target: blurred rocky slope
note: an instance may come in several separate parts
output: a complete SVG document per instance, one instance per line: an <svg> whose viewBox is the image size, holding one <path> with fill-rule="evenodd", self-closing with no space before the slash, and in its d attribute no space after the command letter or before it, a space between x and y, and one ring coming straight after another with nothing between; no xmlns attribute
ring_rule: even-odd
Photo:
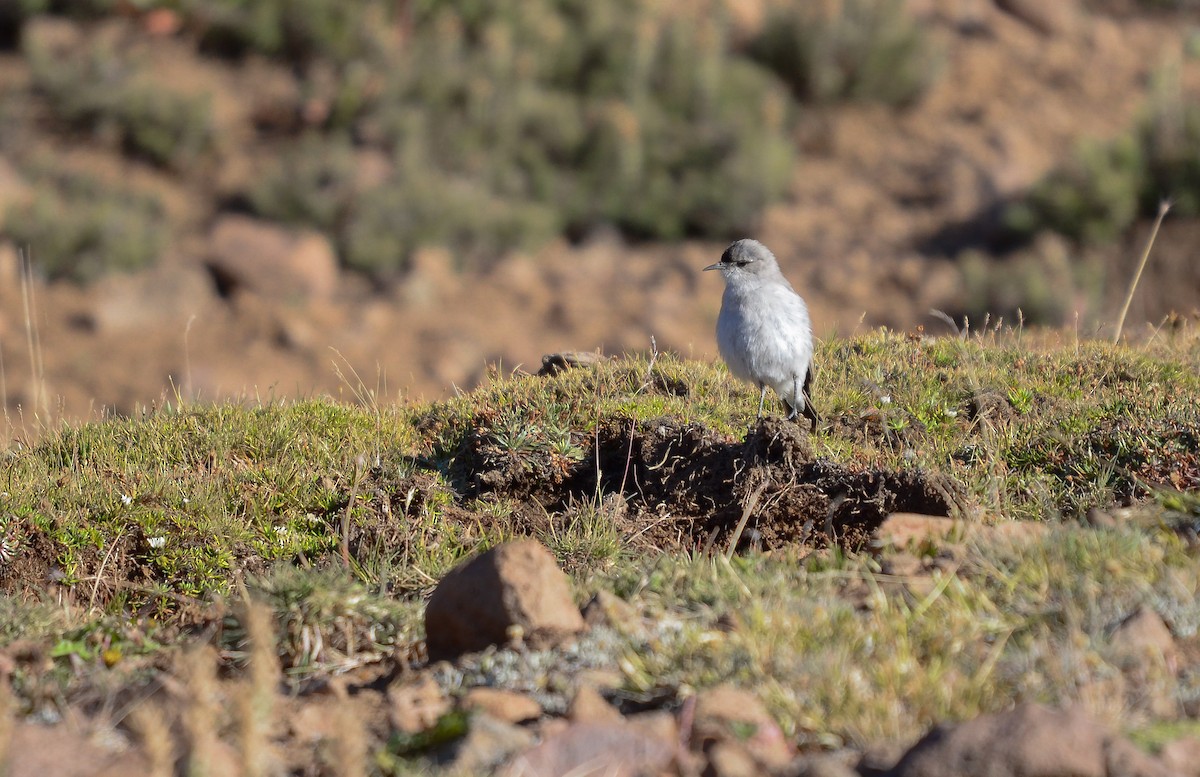
<svg viewBox="0 0 1200 777"><path fill-rule="evenodd" d="M264 3L252 19L240 4L196 0L174 5L96 1L23 5L0 12L0 204L6 237L0 249L0 339L6 406L14 426L173 399L266 398L329 392L349 398L444 395L482 380L487 370L536 365L547 350L672 350L709 357L721 284L699 274L732 235L751 233L771 246L810 306L823 336L878 325L936 327L931 308L979 321L984 312L1098 329L1113 313L1147 229L1141 221L1106 244L1077 243L1048 231L1014 245L1003 230L1003 210L1074 154L1083 140L1119 137L1144 114L1165 71L1182 96L1194 82L1195 13L1182 3L919 0L892 4L910 21L874 32L871 45L891 58L810 80L784 78L789 51L835 62L848 44L837 26L815 43L785 25L792 4L737 0L599 18L579 4L547 2L536 26L504 18L443 17L428 3ZM1180 220L1167 225L1130 321L1154 321L1193 309L1200 272L1190 258L1194 222ZM601 66L521 56L526 51L562 51L586 31L587 51L604 52L604 34L629 33L631 57L654 51L644 81L658 102L614 89ZM877 1L813 3L834 22ZM423 75L413 58L444 64L445 81ZM21 283L19 249L33 256L33 285ZM586 79L577 101L563 99L566 76ZM421 111L443 97L462 110L445 116ZM533 72L540 90L505 89Z"/></svg>

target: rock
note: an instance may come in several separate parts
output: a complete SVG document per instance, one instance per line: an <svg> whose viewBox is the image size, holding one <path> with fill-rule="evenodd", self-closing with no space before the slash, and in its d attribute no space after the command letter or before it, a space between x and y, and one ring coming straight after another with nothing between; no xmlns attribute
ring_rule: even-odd
<svg viewBox="0 0 1200 777"><path fill-rule="evenodd" d="M1171 718L1178 714L1175 676L1180 665L1179 652L1170 630L1159 615L1150 608L1140 607L1114 627L1110 636L1110 658L1120 668L1127 681L1127 700L1131 707L1147 710L1155 717Z"/></svg>
<svg viewBox="0 0 1200 777"><path fill-rule="evenodd" d="M333 739L336 735L336 719L338 699L331 697L315 700L305 704L295 704L294 709L289 711L286 718L289 734L299 743L310 745Z"/></svg>
<svg viewBox="0 0 1200 777"><path fill-rule="evenodd" d="M567 774L594 774L609 777L622 777L646 774L659 774L667 768L674 756L674 747L636 727L623 724L580 723L573 724L561 732L546 737L543 742L513 758L500 773L505 777L556 777Z"/></svg>
<svg viewBox="0 0 1200 777"><path fill-rule="evenodd" d="M640 636L646 633L639 613L632 605L610 592L601 590L596 593L584 607L582 613L584 620L590 627L607 626L626 636Z"/></svg>
<svg viewBox="0 0 1200 777"><path fill-rule="evenodd" d="M704 777L755 777L761 773L761 767L743 744L732 740L723 740L712 745L706 754L707 764L703 772Z"/></svg>
<svg viewBox="0 0 1200 777"><path fill-rule="evenodd" d="M471 717L468 733L450 747L452 773L463 774L479 774L490 773L513 755L530 747L534 740L533 734L522 728L493 718L484 712Z"/></svg>
<svg viewBox="0 0 1200 777"><path fill-rule="evenodd" d="M861 777L860 773L846 763L846 759L840 756L831 754L806 757L798 759L787 769L787 774L796 777Z"/></svg>
<svg viewBox="0 0 1200 777"><path fill-rule="evenodd" d="M170 37L176 35L183 26L182 16L176 11L168 8L158 8L147 11L141 18L142 29L151 37Z"/></svg>
<svg viewBox="0 0 1200 777"><path fill-rule="evenodd" d="M1110 644L1122 657L1144 661L1148 659L1159 661L1172 668L1178 664L1178 651L1172 633L1163 620L1154 610L1144 607L1140 607L1123 620L1111 631Z"/></svg>
<svg viewBox="0 0 1200 777"><path fill-rule="evenodd" d="M891 773L894 766L899 762L906 752L906 746L896 741L881 741L868 744L855 766L856 771L864 777L885 777Z"/></svg>
<svg viewBox="0 0 1200 777"><path fill-rule="evenodd" d="M323 234L310 230L292 230L266 222L239 215L227 215L219 218L210 233L206 263L223 297L247 289L266 298L293 299L298 297L329 298L335 291L338 279L337 259L329 241Z"/></svg>
<svg viewBox="0 0 1200 777"><path fill-rule="evenodd" d="M1144 752L1129 740L1123 737L1114 739L1109 742L1105 752L1105 759L1108 777L1180 777L1177 773L1170 769L1160 760Z"/></svg>
<svg viewBox="0 0 1200 777"><path fill-rule="evenodd" d="M483 687L478 687L468 691L462 701L462 707L468 710L485 712L496 719L508 723L518 723L538 719L542 713L541 706L533 699L523 694L507 690Z"/></svg>
<svg viewBox="0 0 1200 777"><path fill-rule="evenodd" d="M94 282L90 315L86 323L94 330L105 333L133 332L156 327L176 327L182 338L189 319L197 318L204 324L205 315L216 302L211 280L200 267L163 262L136 274L109 274Z"/></svg>
<svg viewBox="0 0 1200 777"><path fill-rule="evenodd" d="M568 578L558 567L551 553L534 540L524 540L503 544L454 568L439 583L426 606L425 619L428 651L431 659L452 658L464 653L519 639L536 649L558 645L585 630L586 625L572 599Z"/></svg>
<svg viewBox="0 0 1200 777"><path fill-rule="evenodd" d="M1104 530L1114 530L1120 527L1114 511L1110 510L1103 510L1097 507L1091 507L1087 512L1085 516L1086 523L1093 528Z"/></svg>
<svg viewBox="0 0 1200 777"><path fill-rule="evenodd" d="M680 732L678 722L673 714L663 711L650 711L631 715L625 718L625 723L650 737L675 748L680 741Z"/></svg>
<svg viewBox="0 0 1200 777"><path fill-rule="evenodd" d="M761 766L770 769L778 769L790 762L795 753L779 727L754 695L730 685L724 685L701 692L696 699L691 744L693 748L708 753L714 745L724 742L740 742Z"/></svg>
<svg viewBox="0 0 1200 777"><path fill-rule="evenodd" d="M945 724L935 727L903 756L891 773L891 777L1083 777L1107 777L1106 746L1110 735L1079 708L1060 710L1026 702L1007 712L985 715L960 724Z"/></svg>
<svg viewBox="0 0 1200 777"><path fill-rule="evenodd" d="M1181 777L1200 777L1200 739L1193 737L1186 737L1164 745L1158 756L1162 763L1171 773Z"/></svg>
<svg viewBox="0 0 1200 777"><path fill-rule="evenodd" d="M44 777L51 774L55 777L117 777L123 775L148 773L149 765L141 754L133 750L106 746L63 725L47 726L17 722L7 745L8 760L0 765L0 771L8 777Z"/></svg>
<svg viewBox="0 0 1200 777"><path fill-rule="evenodd" d="M580 685L567 710L567 718L576 723L615 723L623 720L620 712L603 698L597 690L589 685Z"/></svg>
<svg viewBox="0 0 1200 777"><path fill-rule="evenodd" d="M591 367L607 358L596 352L568 351L543 355L542 360L542 365L537 374L541 376L553 376L568 369L576 367Z"/></svg>
<svg viewBox="0 0 1200 777"><path fill-rule="evenodd" d="M894 548L902 550L919 547L924 544L954 544L969 540L982 543L1006 542L1021 543L1041 538L1047 530L1046 525L1027 521L1008 521L990 525L980 523L957 520L942 516L934 516L911 513L891 513L875 531L871 545L878 549Z"/></svg>
<svg viewBox="0 0 1200 777"><path fill-rule="evenodd" d="M913 513L891 513L875 531L872 542L872 547L881 548L893 548L903 550L917 547L926 543L940 543L950 541L961 541L966 533L964 524L946 517L922 515Z"/></svg>
<svg viewBox="0 0 1200 777"><path fill-rule="evenodd" d="M427 675L415 681L395 682L387 688L389 719L393 728L404 733L413 734L423 731L433 726L442 715L450 710L450 701L432 678Z"/></svg>

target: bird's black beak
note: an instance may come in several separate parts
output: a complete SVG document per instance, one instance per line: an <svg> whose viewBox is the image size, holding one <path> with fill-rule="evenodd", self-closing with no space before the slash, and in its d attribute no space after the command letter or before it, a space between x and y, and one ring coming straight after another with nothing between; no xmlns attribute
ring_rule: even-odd
<svg viewBox="0 0 1200 777"><path fill-rule="evenodd" d="M716 270L721 270L724 266L724 262L718 262L703 268L703 271Z"/></svg>

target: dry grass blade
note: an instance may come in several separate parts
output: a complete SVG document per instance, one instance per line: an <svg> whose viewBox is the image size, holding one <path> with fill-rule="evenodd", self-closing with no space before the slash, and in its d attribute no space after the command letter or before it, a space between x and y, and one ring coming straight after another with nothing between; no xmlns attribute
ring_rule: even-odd
<svg viewBox="0 0 1200 777"><path fill-rule="evenodd" d="M163 710L157 704L143 704L132 713L130 722L139 739L148 761L147 777L171 777L174 772L174 746Z"/></svg>
<svg viewBox="0 0 1200 777"><path fill-rule="evenodd" d="M1132 279L1119 316L1113 338L1113 344L1119 344L1122 335L1124 323L1130 306L1148 260L1150 253L1163 221L1171 206L1170 201L1164 200L1160 204L1156 219L1146 244L1137 269Z"/></svg>
<svg viewBox="0 0 1200 777"><path fill-rule="evenodd" d="M349 547L349 533L353 509L361 482L363 474L364 462L362 456L358 456L355 460L354 478L345 509L342 516L341 527L341 555L343 566L348 570L351 566Z"/></svg>
<svg viewBox="0 0 1200 777"><path fill-rule="evenodd" d="M219 746L219 692L216 671L217 656L211 648L203 647L189 651L184 658L184 671L190 699L184 710L184 726L188 740L187 774L196 777L214 774L214 758Z"/></svg>
<svg viewBox="0 0 1200 777"><path fill-rule="evenodd" d="M726 560L732 559L738 543L750 517L757 506L760 499L767 486L769 481L763 480L751 494L746 503L739 521L730 539L725 555Z"/></svg>
<svg viewBox="0 0 1200 777"><path fill-rule="evenodd" d="M0 773L6 773L9 754L15 721L14 700L8 678L4 678L0 683Z"/></svg>
<svg viewBox="0 0 1200 777"><path fill-rule="evenodd" d="M250 641L250 681L239 692L240 747L246 777L263 777L275 773L276 756L270 745L271 729L279 671L277 652L271 612L263 605L246 600L243 613L247 635Z"/></svg>
<svg viewBox="0 0 1200 777"><path fill-rule="evenodd" d="M32 271L32 261L27 251L20 251L20 271L27 345L34 388L34 399L33 404L35 412L41 414L43 421L48 423L50 408L49 398L45 380L44 363L39 331L37 325L37 310Z"/></svg>

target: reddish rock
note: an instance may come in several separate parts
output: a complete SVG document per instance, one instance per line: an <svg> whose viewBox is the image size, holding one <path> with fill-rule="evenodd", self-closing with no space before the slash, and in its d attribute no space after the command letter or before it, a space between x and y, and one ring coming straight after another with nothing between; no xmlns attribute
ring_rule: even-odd
<svg viewBox="0 0 1200 777"><path fill-rule="evenodd" d="M969 539L986 543L1005 541L1015 543L1027 542L1042 537L1048 528L1045 524L1026 521L1005 521L991 525L952 519L944 516L935 516L912 513L892 513L874 532L872 546L880 549L889 548L904 549L918 547L927 543L938 545L959 543Z"/></svg>
<svg viewBox="0 0 1200 777"><path fill-rule="evenodd" d="M418 680L394 683L386 690L389 707L389 719L394 729L405 733L414 734L432 727L442 715L450 710L450 701L432 678L426 676Z"/></svg>
<svg viewBox="0 0 1200 777"><path fill-rule="evenodd" d="M1118 777L1166 777L1170 773L1161 762L1141 752L1126 739L1114 737L1080 708L1058 710L1027 702L1007 712L985 715L962 724L937 726L905 754L890 773L890 777Z"/></svg>
<svg viewBox="0 0 1200 777"><path fill-rule="evenodd" d="M86 323L96 331L109 334L145 331L154 327L171 327L180 332L187 330L189 318L206 322L206 314L219 302L215 296L211 279L203 269L195 265L163 262L136 274L109 274L94 283L90 314Z"/></svg>
<svg viewBox="0 0 1200 777"><path fill-rule="evenodd" d="M585 630L586 626L572 599L568 578L558 567L551 553L535 541L525 540L503 544L455 568L440 581L427 604L425 618L428 651L432 659L448 658L518 639L535 648L545 648L559 644Z"/></svg>
<svg viewBox="0 0 1200 777"><path fill-rule="evenodd" d="M0 772L10 777L114 777L136 774L147 774L149 766L144 756L135 751L102 746L92 739L63 725L51 726L17 723L7 748L8 760L0 765Z"/></svg>
<svg viewBox="0 0 1200 777"><path fill-rule="evenodd" d="M1140 607L1113 628L1110 640L1111 645L1121 656L1135 660L1150 660L1159 661L1172 668L1178 663L1178 650L1171 631L1158 613L1148 608Z"/></svg>
<svg viewBox="0 0 1200 777"><path fill-rule="evenodd" d="M726 740L714 743L706 754L707 763L703 773L704 777L755 777L761 774L761 767L756 760L742 743L730 740Z"/></svg>
<svg viewBox="0 0 1200 777"><path fill-rule="evenodd" d="M595 688L589 685L581 685L577 691L568 708L567 717L575 723L614 723L623 720L620 712L605 700Z"/></svg>
<svg viewBox="0 0 1200 777"><path fill-rule="evenodd" d="M484 712L471 717L467 735L452 745L448 754L451 759L451 773L467 775L491 773L515 753L523 752L533 744L534 735L524 728L497 720Z"/></svg>
<svg viewBox="0 0 1200 777"><path fill-rule="evenodd" d="M462 701L463 709L485 712L498 720L508 723L518 723L538 719L542 713L540 705L533 699L521 693L493 688L480 687L469 690Z"/></svg>
<svg viewBox="0 0 1200 777"><path fill-rule="evenodd" d="M629 777L663 772L673 760L675 749L672 743L664 741L638 727L624 724L582 723L572 725L560 732L546 737L543 742L513 758L500 773L506 777L556 777L567 774L604 775L608 777Z"/></svg>
<svg viewBox="0 0 1200 777"><path fill-rule="evenodd" d="M227 215L218 219L211 232L206 263L225 297L243 289L269 298L288 299L309 297L328 298L334 293L338 279L337 260L329 240L320 233L310 230L293 230L240 215Z"/></svg>
<svg viewBox="0 0 1200 777"><path fill-rule="evenodd" d="M1175 676L1180 665L1180 654L1173 635L1163 619L1153 609L1141 607L1116 625L1111 632L1109 658L1121 669L1127 685L1127 701L1132 709L1144 710L1156 718L1171 718L1179 713L1179 705Z"/></svg>
<svg viewBox="0 0 1200 777"><path fill-rule="evenodd" d="M1126 738L1115 738L1109 742L1105 753L1105 757L1108 777L1182 777L1160 760L1147 754Z"/></svg>
<svg viewBox="0 0 1200 777"><path fill-rule="evenodd" d="M846 757L835 754L828 754L801 758L791 764L785 772L789 777L859 777L861 773L848 764Z"/></svg>
<svg viewBox="0 0 1200 777"><path fill-rule="evenodd" d="M603 590L597 592L585 606L582 613L585 621L590 627L607 626L626 636L643 636L646 630L640 615L632 605L614 594Z"/></svg>
<svg viewBox="0 0 1200 777"><path fill-rule="evenodd" d="M680 742L680 731L678 722L673 714L665 711L657 710L631 715L625 718L626 724L633 727L654 739L667 743L674 747Z"/></svg>
<svg viewBox="0 0 1200 777"><path fill-rule="evenodd" d="M1193 737L1186 737L1170 743L1163 747L1159 755L1162 763L1171 773L1183 777L1200 777L1200 739Z"/></svg>
<svg viewBox="0 0 1200 777"><path fill-rule="evenodd" d="M708 753L717 743L738 742L764 768L777 769L788 763L796 753L775 721L753 694L729 685L722 685L698 694L696 701L690 746Z"/></svg>

